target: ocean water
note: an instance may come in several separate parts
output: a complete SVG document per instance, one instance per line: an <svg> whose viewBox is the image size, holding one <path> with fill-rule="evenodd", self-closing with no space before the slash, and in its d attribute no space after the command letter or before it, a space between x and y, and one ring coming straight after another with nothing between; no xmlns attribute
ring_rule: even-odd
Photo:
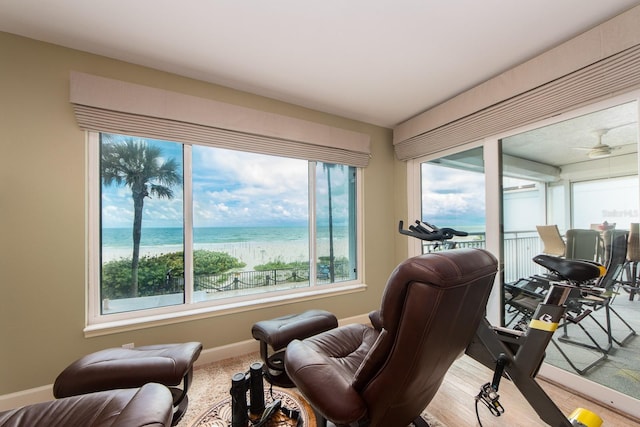
<svg viewBox="0 0 640 427"><path fill-rule="evenodd" d="M308 227L282 226L280 227L214 227L194 228L194 248L228 253L246 264L245 270L250 270L253 266L271 261L280 260L286 262L298 261L303 262L309 259ZM142 233L140 254L150 256L166 253L183 251L183 228L143 228ZM102 259L103 263L118 259L131 257L132 245L131 228L104 228L102 232ZM334 229L334 253L336 257L349 256L348 227L337 225ZM319 257L329 255L329 227L318 228L317 251Z"/></svg>
<svg viewBox="0 0 640 427"><path fill-rule="evenodd" d="M193 228L193 238L195 244L217 244L251 242L279 242L308 241L308 227L292 226L254 227L248 226L246 227L207 227ZM142 228L141 247L153 247L183 245L183 228ZM102 248L132 248L132 231L128 228L103 228L102 233ZM334 240L341 240L348 237L347 226L334 226ZM320 227L317 231L319 240L329 239L329 227Z"/></svg>

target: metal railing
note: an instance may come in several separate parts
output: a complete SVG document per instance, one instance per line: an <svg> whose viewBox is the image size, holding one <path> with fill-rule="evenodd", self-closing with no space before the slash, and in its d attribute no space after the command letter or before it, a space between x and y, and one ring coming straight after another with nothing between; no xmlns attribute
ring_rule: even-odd
<svg viewBox="0 0 640 427"><path fill-rule="evenodd" d="M235 272L212 275L199 275L194 278L195 291L223 292L226 291L248 289L263 287L268 287L286 283L309 282L309 269L274 269L266 271L251 271Z"/></svg>
<svg viewBox="0 0 640 427"><path fill-rule="evenodd" d="M256 271L235 271L218 274L202 274L194 276L194 291L219 292L232 291L279 286L289 284L310 284L310 268L282 268ZM184 289L184 279L183 274L167 274L166 283L158 290L161 295L166 289L171 293L177 290ZM347 263L336 261L334 265L334 281L339 282L353 279L349 273L349 267ZM326 284L331 283L329 265L319 264L317 268L315 284Z"/></svg>
<svg viewBox="0 0 640 427"><path fill-rule="evenodd" d="M243 271L200 275L194 276L194 287L196 291L221 292L271 287L289 284L300 284L309 283L310 272L308 268L292 268L290 269L273 269L262 271ZM537 232L524 230L505 233L503 250L504 258L504 282L510 283L522 278L541 273L542 269L532 261L533 257L540 253L541 244ZM457 238L445 243L423 241L423 253L432 252L454 248L471 247L482 248L486 247L485 233L470 233L467 237ZM184 277L167 275L167 282L163 288L172 291L184 289ZM315 284L321 284L331 283L328 265L319 264L317 270ZM338 282L352 279L348 271L349 267L336 261L334 280Z"/></svg>
<svg viewBox="0 0 640 427"><path fill-rule="evenodd" d="M531 260L534 256L540 253L541 243L536 230L525 230L523 231L514 231L506 232L504 236L503 250L504 262L504 282L509 283L518 280L518 279L540 273L542 269ZM455 248L471 247L482 248L486 247L485 233L470 233L467 237L457 237L445 243L435 242L423 241L423 253L427 253L431 252Z"/></svg>

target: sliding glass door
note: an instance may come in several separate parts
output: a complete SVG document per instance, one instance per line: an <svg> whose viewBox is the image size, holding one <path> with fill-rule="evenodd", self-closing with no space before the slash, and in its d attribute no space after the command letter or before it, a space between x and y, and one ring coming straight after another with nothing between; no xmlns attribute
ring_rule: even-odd
<svg viewBox="0 0 640 427"><path fill-rule="evenodd" d="M627 240L629 230L640 221L640 189L638 177L638 93L633 93L507 133L493 136L469 145L412 161L409 172L410 194L420 194L408 207L415 217L440 227L450 227L470 232L469 237L455 241L448 247L482 246L499 256L501 264L500 281L496 286L487 310L489 318L493 323L526 329L533 310L515 310L508 302L513 295L508 286L549 273L531 260L544 250L536 226L554 225L565 240L569 235L573 249L566 254L583 253L585 240L571 240L576 233L586 230L584 235L596 236L597 246L593 248L593 260L606 264L614 241ZM634 332L640 332L640 297L633 294L633 267L625 253L621 265L609 267L618 271L595 304L585 305L579 300L573 301L569 318L580 320L578 325L568 322L554 334L554 342L550 345L540 374L636 416L640 416L637 399L640 395L640 339ZM448 248L427 243L411 247L418 253ZM544 296L544 289L536 285L531 289L538 304Z"/></svg>
<svg viewBox="0 0 640 427"><path fill-rule="evenodd" d="M630 297L631 285L636 282L626 256L628 233L633 223L639 223L638 149L638 102L634 100L613 105L598 106L574 117L530 129L501 139L504 231L503 237L505 324L526 330L536 304L542 301L550 283L555 280L546 270L533 262L531 257L546 250L535 226L546 225L556 226L565 243L564 257L585 259L606 265L611 274L594 284L585 284L585 289L568 298L568 315L547 349L545 362L558 370L572 374L568 381L580 385L578 377L638 399L640 395L640 337L635 336L635 331L640 331L640 301ZM621 257L613 258L614 244L618 244Z"/></svg>

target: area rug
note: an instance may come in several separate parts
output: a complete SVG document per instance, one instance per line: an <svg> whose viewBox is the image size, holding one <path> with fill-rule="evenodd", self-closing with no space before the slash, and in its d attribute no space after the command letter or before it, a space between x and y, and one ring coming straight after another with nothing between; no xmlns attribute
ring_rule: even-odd
<svg viewBox="0 0 640 427"><path fill-rule="evenodd" d="M229 397L231 379L234 374L240 372L246 372L251 363L261 360L258 352L197 367L194 371L193 381L189 391L189 405L186 413L182 419L176 426L181 427L191 427L200 422L207 413L211 413L213 406ZM425 411L422 415L431 427L445 427L447 426ZM304 427L316 427L314 425ZM291 389L294 394L295 389Z"/></svg>
<svg viewBox="0 0 640 427"><path fill-rule="evenodd" d="M274 413L267 423L266 427L276 426L281 427L315 426L315 417L312 409L301 396L294 391L277 388L274 387L264 391L264 403L268 406L272 404L276 400L280 401L282 409ZM207 410L192 423L192 427L228 427L232 422L232 398L228 397L216 403ZM259 420L260 416L248 415L254 425Z"/></svg>

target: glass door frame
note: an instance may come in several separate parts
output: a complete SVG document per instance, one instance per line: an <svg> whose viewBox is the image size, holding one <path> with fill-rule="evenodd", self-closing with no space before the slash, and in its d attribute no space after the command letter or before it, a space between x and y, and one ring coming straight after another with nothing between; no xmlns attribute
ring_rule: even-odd
<svg viewBox="0 0 640 427"><path fill-rule="evenodd" d="M407 198L408 202L407 211L410 218L421 218L421 163L482 146L485 164L486 230L486 249L497 256L501 273L504 268L504 256L502 248L503 235L502 210L502 167L501 140L507 137L574 118L623 103L634 101L638 102L638 122L640 128L640 90L636 89L627 93L589 104L525 126L487 137L483 139L430 154L407 162ZM568 371L543 363L538 375L543 378L586 396L635 417L640 418L640 400L601 385ZM503 281L502 274L499 274L487 305L487 318L493 325L502 325L503 299L500 290ZM407 239L409 257L421 254L421 245L417 239ZM640 167L640 152L637 157ZM640 172L637 177L640 181Z"/></svg>

